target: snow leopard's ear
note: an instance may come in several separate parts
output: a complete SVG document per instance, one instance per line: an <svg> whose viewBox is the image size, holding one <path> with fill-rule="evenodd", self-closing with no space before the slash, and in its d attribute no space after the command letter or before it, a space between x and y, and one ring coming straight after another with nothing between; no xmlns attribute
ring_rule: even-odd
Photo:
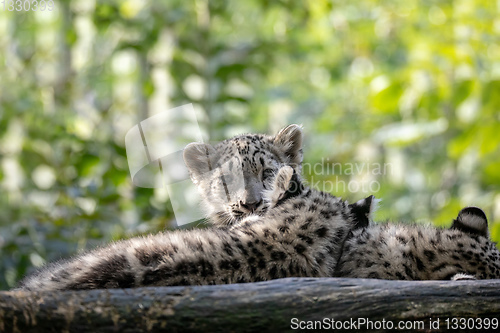
<svg viewBox="0 0 500 333"><path fill-rule="evenodd" d="M487 218L483 210L477 207L466 207L460 211L457 218L453 222L451 229L457 229L467 233L481 236L488 237L488 227Z"/></svg>
<svg viewBox="0 0 500 333"><path fill-rule="evenodd" d="M215 166L216 156L216 151L211 145L203 143L189 143L184 149L183 154L183 158L191 176L191 178L196 185L201 179L202 175L213 170Z"/></svg>
<svg viewBox="0 0 500 333"><path fill-rule="evenodd" d="M284 152L286 156L290 159L289 164L293 166L295 170L300 170L300 166L302 162L303 155L302 148L302 143L303 139L302 128L300 125L292 124L280 130L274 138L274 143L280 150Z"/></svg>
<svg viewBox="0 0 500 333"><path fill-rule="evenodd" d="M377 207L378 203L381 199L376 199L372 194L368 197L360 200L355 203L349 205L349 207L353 216L355 224L353 230L355 229L367 227L373 219L373 215Z"/></svg>

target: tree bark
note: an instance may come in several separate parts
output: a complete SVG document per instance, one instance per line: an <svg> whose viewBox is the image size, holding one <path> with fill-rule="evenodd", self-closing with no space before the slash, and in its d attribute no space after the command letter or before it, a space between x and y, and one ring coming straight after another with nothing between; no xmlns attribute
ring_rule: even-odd
<svg viewBox="0 0 500 333"><path fill-rule="evenodd" d="M308 321L334 322L347 321L344 325L358 323L359 317L371 322L373 326L349 326L351 332L372 328L370 331L382 330L382 319L387 327L389 321L396 327L400 321L422 321L426 330L430 329L430 322L439 320L439 327L433 326L431 332L447 331L446 318L500 318L500 280L462 281L395 281L364 279L324 278L288 278L257 283L207 286L191 286L51 292L35 292L13 291L0 292L0 332L223 332L273 332L292 331L292 326L297 327L316 324Z"/></svg>

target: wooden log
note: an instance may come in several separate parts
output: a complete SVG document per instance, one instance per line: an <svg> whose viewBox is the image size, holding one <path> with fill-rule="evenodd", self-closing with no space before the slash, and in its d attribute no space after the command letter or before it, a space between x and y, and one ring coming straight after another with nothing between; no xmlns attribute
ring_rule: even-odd
<svg viewBox="0 0 500 333"><path fill-rule="evenodd" d="M205 286L191 286L52 292L36 292L10 291L0 292L0 332L217 332L272 332L293 331L293 328L319 327L317 321L321 321L324 328L342 324L345 331L357 331L367 329L371 331L383 330L392 324L395 329L400 323L408 325L409 320L413 327L398 331L412 331L421 321L427 331L438 332L447 330L446 318L486 318L499 320L500 308L500 280L462 281L394 281L367 279L311 278L288 278L257 283ZM430 327L431 320L435 326L439 318L438 326ZM361 327L359 320L367 322Z"/></svg>

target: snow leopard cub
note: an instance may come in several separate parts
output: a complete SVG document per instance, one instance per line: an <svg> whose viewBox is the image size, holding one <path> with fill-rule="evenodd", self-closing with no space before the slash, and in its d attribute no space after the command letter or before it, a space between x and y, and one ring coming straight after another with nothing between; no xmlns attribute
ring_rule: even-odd
<svg viewBox="0 0 500 333"><path fill-rule="evenodd" d="M477 207L466 207L459 212L450 229L442 229L429 226L390 223L386 224L372 224L364 223L357 225L358 229L354 230L345 242L342 255L337 268L336 277L375 278L397 280L456 280L489 279L500 278L500 253L495 243L489 240L488 233L487 219L485 213Z"/></svg>
<svg viewBox="0 0 500 333"><path fill-rule="evenodd" d="M342 245L348 233L356 224L352 211L364 205L363 201L350 205L338 198L326 193L303 187L296 172L289 166L283 166L271 181L270 189L264 192L264 205L269 208L264 215L250 221L227 228L210 228L199 230L179 230L120 241L79 255L70 259L49 264L23 280L17 289L34 291L53 290L70 290L156 286L220 284L261 281L286 277L324 277L333 276Z"/></svg>
<svg viewBox="0 0 500 333"><path fill-rule="evenodd" d="M201 143L190 143L184 150L183 157L193 182L197 185L202 201L202 205L208 218L206 222L218 226L230 226L240 221L251 214L260 214L264 213L263 196L263 191L268 189L272 176L281 166L290 165L299 175L301 171L302 155L302 130L300 126L293 124L283 128L275 137L261 134L243 134L221 142L214 146Z"/></svg>

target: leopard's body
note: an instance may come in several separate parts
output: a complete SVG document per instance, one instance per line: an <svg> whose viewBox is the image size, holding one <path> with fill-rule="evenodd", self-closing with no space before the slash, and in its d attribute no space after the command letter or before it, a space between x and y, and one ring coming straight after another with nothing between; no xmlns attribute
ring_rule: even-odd
<svg viewBox="0 0 500 333"><path fill-rule="evenodd" d="M149 286L195 285L252 282L287 277L324 277L333 276L343 242L355 223L353 211L360 203L349 205L340 199L329 194L300 186L299 178L291 167L285 166L280 169L274 178L270 190L264 192L265 206L269 207L265 214L234 226L199 230L180 230L121 241L77 256L71 259L50 264L24 279L19 286L21 290L68 290Z"/></svg>
<svg viewBox="0 0 500 333"><path fill-rule="evenodd" d="M332 195L303 186L299 175L302 156L300 127L292 125L282 130L276 137L253 135L237 137L215 148L204 144L192 144L185 149L184 158L193 179L203 194L211 223L219 227L200 230L180 230L124 240L46 266L25 278L19 285L20 290L69 290L150 286L195 285L252 282L287 277L348 277L422 280L427 279L469 279L500 278L500 253L488 237L486 216L480 209L471 207L461 211L452 228L448 230L399 224L381 225L368 224L375 200L371 196L351 205Z"/></svg>

